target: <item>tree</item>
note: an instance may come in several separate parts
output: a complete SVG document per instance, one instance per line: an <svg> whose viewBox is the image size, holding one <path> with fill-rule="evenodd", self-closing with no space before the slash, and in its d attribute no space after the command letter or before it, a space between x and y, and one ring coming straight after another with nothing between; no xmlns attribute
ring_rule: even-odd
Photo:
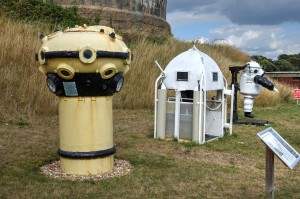
<svg viewBox="0 0 300 199"><path fill-rule="evenodd" d="M274 64L272 59L267 58L263 56L254 55L253 57L252 55L252 59L257 62L263 67L266 72L279 71L278 67Z"/></svg>
<svg viewBox="0 0 300 199"><path fill-rule="evenodd" d="M256 61L262 66L263 66L265 71L267 72L278 71L299 71L300 69L300 53L298 54L293 54L289 55L285 54L282 54L278 56L278 60L274 60L267 58L263 56L257 55L252 56L252 59Z"/></svg>
<svg viewBox="0 0 300 199"><path fill-rule="evenodd" d="M274 62L274 63L277 67L279 70L280 71L294 71L295 69L294 65L289 62L286 60L277 60L275 61Z"/></svg>
<svg viewBox="0 0 300 199"><path fill-rule="evenodd" d="M299 57L296 56L290 57L286 60L295 66L297 68L298 68L299 71L300 67L300 55Z"/></svg>
<svg viewBox="0 0 300 199"><path fill-rule="evenodd" d="M278 56L278 60L285 60L290 56L286 54L282 54Z"/></svg>

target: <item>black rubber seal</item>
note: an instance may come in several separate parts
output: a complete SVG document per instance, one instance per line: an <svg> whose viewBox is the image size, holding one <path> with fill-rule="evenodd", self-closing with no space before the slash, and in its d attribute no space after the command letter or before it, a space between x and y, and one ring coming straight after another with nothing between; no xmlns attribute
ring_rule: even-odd
<svg viewBox="0 0 300 199"><path fill-rule="evenodd" d="M128 59L129 57L129 53L117 52L101 51L97 51L97 58L115 58Z"/></svg>
<svg viewBox="0 0 300 199"><path fill-rule="evenodd" d="M48 52L45 52L45 57L46 59L57 58L79 58L79 52L77 51L52 51Z"/></svg>
<svg viewBox="0 0 300 199"><path fill-rule="evenodd" d="M58 152L57 152L59 156L72 159L87 159L100 158L104 158L114 154L116 151L115 145L113 148L98 151L84 152L72 152L64 151L60 149L59 148Z"/></svg>
<svg viewBox="0 0 300 199"><path fill-rule="evenodd" d="M79 58L79 51L48 51L50 52L45 52L45 57L46 59L57 58ZM128 59L129 57L129 53L120 52L102 51L97 51L96 53L96 57L99 58L115 58Z"/></svg>

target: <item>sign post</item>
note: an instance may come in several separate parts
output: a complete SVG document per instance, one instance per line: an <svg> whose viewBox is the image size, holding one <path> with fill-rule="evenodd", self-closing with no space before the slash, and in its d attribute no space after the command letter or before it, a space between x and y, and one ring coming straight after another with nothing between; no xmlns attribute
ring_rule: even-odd
<svg viewBox="0 0 300 199"><path fill-rule="evenodd" d="M266 175L266 197L267 199L271 198L274 199L274 154L272 150L267 146L266 147L266 165L265 169Z"/></svg>
<svg viewBox="0 0 300 199"><path fill-rule="evenodd" d="M293 169L297 164L300 160L300 156L299 153L286 142L272 127L270 127L262 131L257 134L259 136L266 146L266 170L265 168L266 176L266 198L269 199L273 199L274 197L274 154L287 166L291 169Z"/></svg>
<svg viewBox="0 0 300 199"><path fill-rule="evenodd" d="M294 89L294 99L298 100L297 101L297 105L299 105L300 93L300 89Z"/></svg>

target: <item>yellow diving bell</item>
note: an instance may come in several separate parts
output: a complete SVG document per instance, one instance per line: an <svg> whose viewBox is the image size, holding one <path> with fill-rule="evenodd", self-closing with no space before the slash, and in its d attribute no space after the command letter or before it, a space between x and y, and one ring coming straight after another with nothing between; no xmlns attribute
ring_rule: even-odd
<svg viewBox="0 0 300 199"><path fill-rule="evenodd" d="M124 74L128 71L132 56L130 50L119 35L115 34L114 30L105 26L88 26L84 25L73 28L69 28L64 31L56 31L49 35L45 36L41 35L42 45L36 55L36 58L40 64L39 70L47 76L46 82L49 90L59 97L59 135L60 141L58 153L60 156L62 171L68 174L89 175L93 175L113 171L113 155L116 150L113 142L112 97L115 93L120 91L124 82Z"/></svg>

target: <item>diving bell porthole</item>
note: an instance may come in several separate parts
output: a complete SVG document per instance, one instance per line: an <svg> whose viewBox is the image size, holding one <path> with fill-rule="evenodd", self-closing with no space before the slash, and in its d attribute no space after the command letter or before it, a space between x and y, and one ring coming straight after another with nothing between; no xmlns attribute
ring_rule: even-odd
<svg viewBox="0 0 300 199"><path fill-rule="evenodd" d="M114 64L110 63L108 63L101 67L100 72L99 70L102 79L109 79L113 77L117 72L116 66Z"/></svg>
<svg viewBox="0 0 300 199"><path fill-rule="evenodd" d="M82 48L79 51L79 56L80 60L84 63L92 63L96 60L97 54L96 56L96 51L93 47L89 46L86 46Z"/></svg>
<svg viewBox="0 0 300 199"><path fill-rule="evenodd" d="M71 76L70 75L70 73L69 72L65 70L61 70L61 74L67 77Z"/></svg>
<svg viewBox="0 0 300 199"><path fill-rule="evenodd" d="M46 47L44 47L38 50L40 51L38 52L37 56L39 63L43 65L44 64L46 64L46 53L49 49Z"/></svg>
<svg viewBox="0 0 300 199"><path fill-rule="evenodd" d="M118 82L116 87L116 91L119 92L123 86L124 80L123 76Z"/></svg>
<svg viewBox="0 0 300 199"><path fill-rule="evenodd" d="M52 81L54 80L48 77L46 80L47 84L48 87L51 92L55 93L57 89L57 87L54 81Z"/></svg>
<svg viewBox="0 0 300 199"><path fill-rule="evenodd" d="M74 77L75 73L75 71L73 67L69 65L65 64L60 64L59 66L58 64L57 71L56 69L58 75L62 78L68 80L72 79Z"/></svg>
<svg viewBox="0 0 300 199"><path fill-rule="evenodd" d="M92 57L93 53L91 50L87 49L88 50L84 50L83 53L84 58L89 59Z"/></svg>
<svg viewBox="0 0 300 199"><path fill-rule="evenodd" d="M119 92L122 88L124 84L124 78L122 74L120 73L118 74L110 80L110 87L116 91L114 92Z"/></svg>
<svg viewBox="0 0 300 199"><path fill-rule="evenodd" d="M188 76L188 72L177 72L177 81L188 81L189 77Z"/></svg>
<svg viewBox="0 0 300 199"><path fill-rule="evenodd" d="M62 83L58 77L53 74L48 74L47 77L46 82L49 89L52 93L58 94L62 92L63 90Z"/></svg>
<svg viewBox="0 0 300 199"><path fill-rule="evenodd" d="M109 76L115 71L111 70L107 70L106 72L105 70L105 76Z"/></svg>
<svg viewBox="0 0 300 199"><path fill-rule="evenodd" d="M40 54L41 60L44 60L45 58L45 52L41 51Z"/></svg>

